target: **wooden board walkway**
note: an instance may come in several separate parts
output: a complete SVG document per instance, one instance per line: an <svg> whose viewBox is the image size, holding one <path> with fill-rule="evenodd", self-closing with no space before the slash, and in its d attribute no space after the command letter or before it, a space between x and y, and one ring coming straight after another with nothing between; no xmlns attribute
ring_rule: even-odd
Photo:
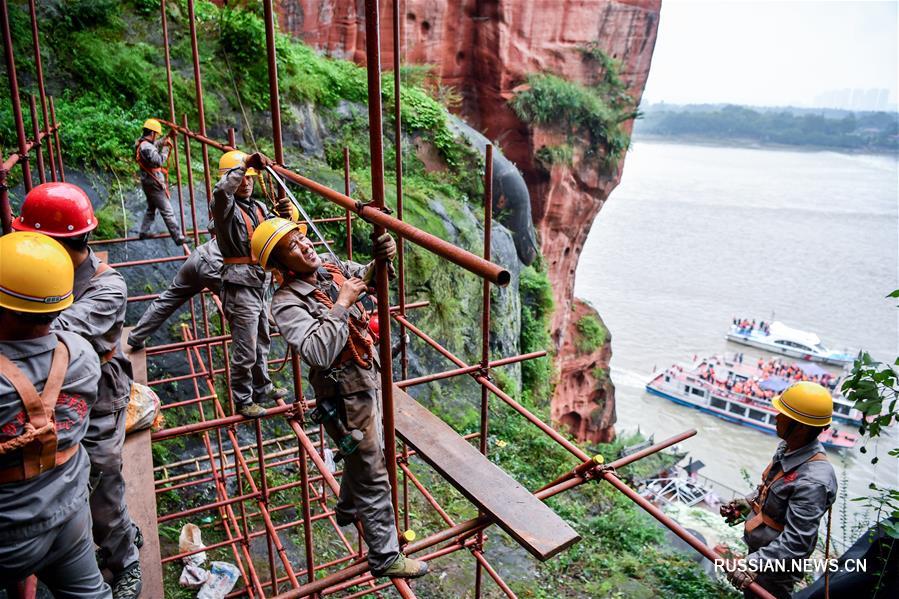
<svg viewBox="0 0 899 599"><path fill-rule="evenodd" d="M454 430L398 387L394 385L395 415L396 431L419 455L480 509L491 515L499 526L539 560L544 561L580 540L578 533L544 503L487 458Z"/></svg>
<svg viewBox="0 0 899 599"><path fill-rule="evenodd" d="M140 558L143 582L142 597L160 598L164 596L163 574L159 541L150 434L149 428L126 435L123 451L123 474L126 484L126 500L131 518L141 529L145 543L140 551ZM131 362L135 381L143 384L147 383L147 370L145 350L132 351L125 341L132 327L124 328L120 342L124 352Z"/></svg>

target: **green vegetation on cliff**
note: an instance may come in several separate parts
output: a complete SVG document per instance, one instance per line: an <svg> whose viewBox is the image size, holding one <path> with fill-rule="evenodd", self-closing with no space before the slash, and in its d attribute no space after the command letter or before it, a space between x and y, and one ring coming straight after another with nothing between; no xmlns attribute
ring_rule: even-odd
<svg viewBox="0 0 899 599"><path fill-rule="evenodd" d="M527 79L527 87L514 96L511 106L522 121L556 129L568 137L568 145L585 146L585 156L601 158L608 165L616 165L629 146L629 135L622 127L623 123L638 116L636 106L619 74L619 63L607 56L596 44L582 48L583 59L593 64L600 76L599 80L586 85L549 73L530 74ZM537 157L551 162L570 161L570 151L549 149L548 154Z"/></svg>

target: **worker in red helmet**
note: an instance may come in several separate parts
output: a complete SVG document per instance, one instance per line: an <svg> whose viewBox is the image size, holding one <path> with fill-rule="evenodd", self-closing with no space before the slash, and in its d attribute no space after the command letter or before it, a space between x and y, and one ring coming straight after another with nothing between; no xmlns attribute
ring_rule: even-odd
<svg viewBox="0 0 899 599"><path fill-rule="evenodd" d="M141 185L147 200L147 209L140 228L139 237L144 239L150 236L156 212L160 213L173 241L179 246L185 242L173 213L168 185L168 172L166 166L170 150L173 146L174 129L170 130L168 135L162 136L162 124L156 119L150 118L145 121L141 137L135 142L135 161L139 165Z"/></svg>
<svg viewBox="0 0 899 599"><path fill-rule="evenodd" d="M345 455L345 464L336 511L336 522L342 527L361 521L368 550L367 561L374 576L414 578L428 573L427 563L407 557L400 551L383 446L383 433L380 414L380 370L379 357L370 332L369 313L360 300L376 262L364 265L349 261L338 264L329 256L323 261L306 235L304 226L275 217L262 223L253 233L252 246L261 267L279 270L284 281L272 299L271 313L282 335L293 351L310 367L308 379L315 392L317 406L333 406L323 424L329 435L339 446L351 430L363 435L354 450ZM374 242L374 257L391 260L397 251L394 240L386 232Z"/></svg>
<svg viewBox="0 0 899 599"><path fill-rule="evenodd" d="M138 597L141 587L141 576L138 547L143 542L130 517L125 500L125 484L122 474L122 452L125 435L126 408L130 398L132 375L131 364L119 347L126 312L127 288L122 275L99 260L88 244L90 233L97 225L90 199L82 189L70 183L45 183L35 187L27 194L19 215L13 222L13 228L19 231L39 232L59 240L74 264L74 303L60 314L53 324L53 329L75 333L89 341L101 361L101 376L97 400L91 408L89 428L82 442L90 457L92 489L90 503L93 520L93 536L98 548L98 561L113 574L113 592L115 599Z"/></svg>

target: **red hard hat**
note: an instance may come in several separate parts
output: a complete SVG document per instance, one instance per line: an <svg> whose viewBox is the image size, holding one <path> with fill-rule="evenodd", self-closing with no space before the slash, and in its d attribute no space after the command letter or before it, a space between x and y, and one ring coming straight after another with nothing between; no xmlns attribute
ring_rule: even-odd
<svg viewBox="0 0 899 599"><path fill-rule="evenodd" d="M379 339L379 322L377 314L373 314L370 318L369 323L369 328L375 337Z"/></svg>
<svg viewBox="0 0 899 599"><path fill-rule="evenodd" d="M20 216L13 220L12 227L18 231L31 231L45 234L52 237L73 237L85 234L97 227L97 223L90 199L80 187L69 183L52 182L36 186L27 194L20 211Z"/></svg>

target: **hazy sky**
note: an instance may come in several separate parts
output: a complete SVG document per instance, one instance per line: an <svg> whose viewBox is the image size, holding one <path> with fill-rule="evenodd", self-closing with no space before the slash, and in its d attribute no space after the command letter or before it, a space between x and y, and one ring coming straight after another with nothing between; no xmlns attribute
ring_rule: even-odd
<svg viewBox="0 0 899 599"><path fill-rule="evenodd" d="M644 101L681 103L726 102L755 105L816 105L816 95L843 88L887 88L892 106L897 97L897 57L898 1L833 1L811 0L774 1L718 0L663 0L659 32Z"/></svg>

